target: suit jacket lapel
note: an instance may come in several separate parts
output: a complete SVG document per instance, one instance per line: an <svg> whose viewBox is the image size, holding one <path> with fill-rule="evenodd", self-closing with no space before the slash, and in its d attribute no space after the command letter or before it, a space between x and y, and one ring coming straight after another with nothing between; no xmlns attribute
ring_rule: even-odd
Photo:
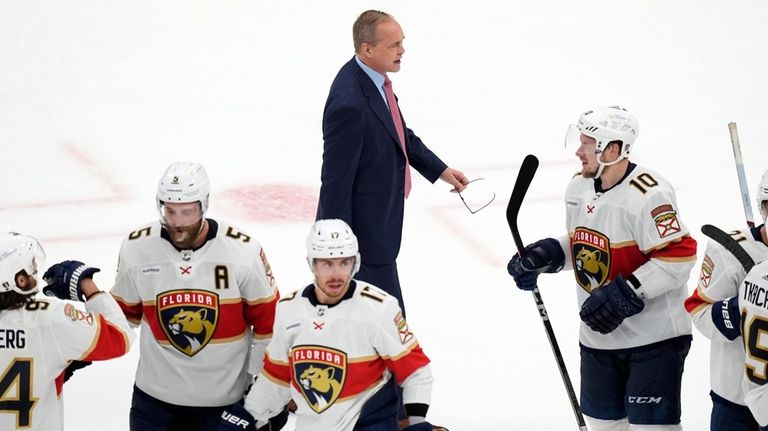
<svg viewBox="0 0 768 431"><path fill-rule="evenodd" d="M379 91L368 76L357 64L353 57L352 62L355 68L355 75L359 82L364 93L367 97L370 108L386 128L390 135L398 146L400 145L398 136L389 110Z"/></svg>

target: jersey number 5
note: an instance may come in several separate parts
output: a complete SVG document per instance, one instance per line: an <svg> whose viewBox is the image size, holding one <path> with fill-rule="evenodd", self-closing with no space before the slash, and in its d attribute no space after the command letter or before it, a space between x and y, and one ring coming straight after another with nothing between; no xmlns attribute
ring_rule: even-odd
<svg viewBox="0 0 768 431"><path fill-rule="evenodd" d="M37 400L32 397L32 358L15 358L0 377L0 413L4 413L11 412L16 414L16 428L26 428L31 426L31 412ZM15 391L11 389L15 386Z"/></svg>

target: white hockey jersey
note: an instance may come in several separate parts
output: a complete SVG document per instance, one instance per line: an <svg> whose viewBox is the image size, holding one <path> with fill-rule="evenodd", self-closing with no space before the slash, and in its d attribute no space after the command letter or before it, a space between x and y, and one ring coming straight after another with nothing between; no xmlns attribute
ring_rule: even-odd
<svg viewBox="0 0 768 431"><path fill-rule="evenodd" d="M691 323L683 307L687 292L686 283L696 259L696 243L680 220L674 192L670 184L657 173L630 163L627 175L617 184L607 191L599 190L599 182L578 175L572 179L566 191L566 224L569 234L559 240L565 250L568 268L573 269L577 284L577 299L580 307L593 290L605 285L619 274L635 284L640 283L637 292L645 304L643 311L624 320L618 328L609 334L595 332L582 322L580 332L580 342L587 347L598 349L621 349L641 346L691 333Z"/></svg>
<svg viewBox="0 0 768 431"><path fill-rule="evenodd" d="M72 360L92 361L115 358L127 353L135 336L115 301L108 294L97 294L84 304L87 311L81 311L70 303L53 298L38 299L19 309L0 311L0 430L33 430L50 431L63 430L63 401L62 396L64 371Z"/></svg>
<svg viewBox="0 0 768 431"><path fill-rule="evenodd" d="M228 406L240 399L249 381L248 372L249 351L253 343L252 364L259 365L250 371L255 376L261 367L264 350L271 337L275 308L279 296L269 263L258 241L233 226L208 219L209 233L206 242L197 250L178 251L167 238L167 233L158 222L132 232L122 244L116 282L111 292L131 322L140 326L140 359L136 375L136 386L151 396L167 403L185 406Z"/></svg>
<svg viewBox="0 0 768 431"><path fill-rule="evenodd" d="M734 403L745 405L741 382L743 373L744 351L742 338L729 341L714 325L711 312L712 304L737 295L740 286L746 275L744 268L732 254L715 241L708 241L696 289L686 301L685 306L691 317L694 324L701 333L711 340L710 359L710 379L712 390L718 395ZM730 234L749 254L756 263L768 259L768 246L763 242L758 227L751 230L734 230Z"/></svg>
<svg viewBox="0 0 768 431"><path fill-rule="evenodd" d="M745 366L743 377L743 387L745 395L745 401L756 420L762 426L768 426L768 259L752 268L743 281L739 289L739 304L741 311L742 336L746 353L743 357Z"/></svg>
<svg viewBox="0 0 768 431"><path fill-rule="evenodd" d="M296 431L352 431L359 417L363 406L391 377L403 388L403 403L430 404L432 377L428 359L422 350L400 311L397 300L376 287L361 281L354 281L343 300L332 306L317 304L313 284L281 300L278 307L273 338L267 349L264 368L246 399L245 407L261 424L281 411L284 405L292 398L298 404L296 426Z"/></svg>

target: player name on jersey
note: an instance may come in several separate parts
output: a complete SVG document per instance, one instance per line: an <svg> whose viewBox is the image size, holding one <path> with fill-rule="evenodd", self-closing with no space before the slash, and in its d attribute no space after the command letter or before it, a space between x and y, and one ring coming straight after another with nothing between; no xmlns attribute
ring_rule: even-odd
<svg viewBox="0 0 768 431"><path fill-rule="evenodd" d="M744 297L743 299L756 306L768 309L768 290L761 286L751 282L748 280L744 280Z"/></svg>
<svg viewBox="0 0 768 431"><path fill-rule="evenodd" d="M0 348L19 349L24 349L26 345L26 335L25 330L17 329L8 329L0 328Z"/></svg>

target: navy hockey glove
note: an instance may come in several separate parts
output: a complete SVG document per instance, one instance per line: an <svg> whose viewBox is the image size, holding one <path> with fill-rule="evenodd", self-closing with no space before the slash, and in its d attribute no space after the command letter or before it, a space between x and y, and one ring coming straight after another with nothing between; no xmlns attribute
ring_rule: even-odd
<svg viewBox="0 0 768 431"><path fill-rule="evenodd" d="M508 264L507 268L509 273L514 279L519 288L525 290L533 290L536 286L536 281L539 273L554 273L558 272L563 268L565 261L565 255L558 241L553 238L546 238L530 244L523 249L522 255L516 253Z"/></svg>
<svg viewBox="0 0 768 431"><path fill-rule="evenodd" d="M599 288L593 290L581 307L580 317L591 329L602 334L610 333L622 323L624 319L640 312L644 309L644 303L635 293L619 273L613 281Z"/></svg>
<svg viewBox="0 0 768 431"><path fill-rule="evenodd" d="M288 410L287 406L277 415L269 419L268 423L260 428L256 429L256 419L239 403L235 403L226 410L222 412L220 423L217 431L227 431L240 430L250 431L254 430L261 431L278 431L282 429L287 422L288 416Z"/></svg>
<svg viewBox="0 0 768 431"><path fill-rule="evenodd" d="M255 430L256 421L254 417L245 409L243 405L239 403L235 403L227 409L223 411L217 431L250 431Z"/></svg>
<svg viewBox="0 0 768 431"><path fill-rule="evenodd" d="M81 280L89 278L92 278L93 274L100 271L100 268L91 267L79 261L71 260L67 260L56 264L50 267L43 276L43 280L48 284L43 289L44 294L48 296L54 296L61 299L84 302L85 298L81 288Z"/></svg>
<svg viewBox="0 0 768 431"><path fill-rule="evenodd" d="M711 310L712 320L717 329L728 339L732 341L741 335L740 322L740 312L738 302L738 296L713 303Z"/></svg>

